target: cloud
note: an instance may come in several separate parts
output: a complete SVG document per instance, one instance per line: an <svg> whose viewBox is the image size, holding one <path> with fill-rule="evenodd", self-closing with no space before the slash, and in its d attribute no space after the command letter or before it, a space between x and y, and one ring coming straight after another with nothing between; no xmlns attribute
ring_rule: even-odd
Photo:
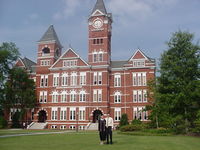
<svg viewBox="0 0 200 150"><path fill-rule="evenodd" d="M83 1L79 0L62 0L63 5L63 9L62 10L57 12L53 15L53 19L56 20L58 20L72 16L74 16L76 12L78 12L77 8L81 6L81 2Z"/></svg>
<svg viewBox="0 0 200 150"><path fill-rule="evenodd" d="M179 0L109 0L107 4L107 8L108 7L110 12L112 12L114 16L118 16L120 18L124 18L121 20L121 24L127 24L132 23L128 20L135 20L135 22L138 21L143 21L155 14L158 10L175 5Z"/></svg>

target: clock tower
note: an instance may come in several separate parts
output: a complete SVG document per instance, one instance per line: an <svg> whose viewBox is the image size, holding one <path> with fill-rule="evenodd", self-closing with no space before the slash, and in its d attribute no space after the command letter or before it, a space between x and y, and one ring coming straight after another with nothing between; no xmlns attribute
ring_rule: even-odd
<svg viewBox="0 0 200 150"><path fill-rule="evenodd" d="M89 64L93 66L98 65L110 65L111 59L111 43L112 19L112 15L111 13L107 13L103 0L97 0L97 1L93 10L88 20L89 25L89 37L88 60Z"/></svg>

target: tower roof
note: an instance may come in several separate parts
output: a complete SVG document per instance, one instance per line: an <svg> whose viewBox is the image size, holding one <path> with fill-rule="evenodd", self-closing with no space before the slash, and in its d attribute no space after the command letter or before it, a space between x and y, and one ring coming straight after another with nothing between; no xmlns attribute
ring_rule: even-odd
<svg viewBox="0 0 200 150"><path fill-rule="evenodd" d="M53 41L60 45L61 46L60 42L53 26L54 25L50 25L50 26L47 31L46 31L42 37L39 41L40 42L46 42Z"/></svg>
<svg viewBox="0 0 200 150"><path fill-rule="evenodd" d="M93 9L92 14L97 10L101 11L102 13L107 14L107 13L104 2L103 0L97 0L97 1L94 8Z"/></svg>

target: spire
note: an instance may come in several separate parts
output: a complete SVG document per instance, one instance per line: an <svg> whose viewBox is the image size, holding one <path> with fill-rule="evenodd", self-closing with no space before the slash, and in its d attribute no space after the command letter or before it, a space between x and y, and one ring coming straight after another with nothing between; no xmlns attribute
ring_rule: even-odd
<svg viewBox="0 0 200 150"><path fill-rule="evenodd" d="M103 14L107 14L107 13L104 2L103 0L97 0L97 1L94 8L93 9L92 14L97 10L101 11Z"/></svg>
<svg viewBox="0 0 200 150"><path fill-rule="evenodd" d="M53 41L60 45L61 46L60 42L56 33L54 29L53 25L50 25L50 27L48 29L39 41L40 42L44 42Z"/></svg>

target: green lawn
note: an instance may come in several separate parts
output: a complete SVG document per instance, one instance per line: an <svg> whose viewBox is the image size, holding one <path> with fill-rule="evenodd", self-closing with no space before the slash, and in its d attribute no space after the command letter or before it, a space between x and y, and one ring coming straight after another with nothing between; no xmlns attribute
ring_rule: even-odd
<svg viewBox="0 0 200 150"><path fill-rule="evenodd" d="M39 135L24 136L14 137L0 138L0 149L3 150L200 150L200 138L195 137L181 136L138 136L126 135L114 133L113 137L114 145L99 145L99 138L97 132L80 132L78 133L65 133L61 134Z"/></svg>

